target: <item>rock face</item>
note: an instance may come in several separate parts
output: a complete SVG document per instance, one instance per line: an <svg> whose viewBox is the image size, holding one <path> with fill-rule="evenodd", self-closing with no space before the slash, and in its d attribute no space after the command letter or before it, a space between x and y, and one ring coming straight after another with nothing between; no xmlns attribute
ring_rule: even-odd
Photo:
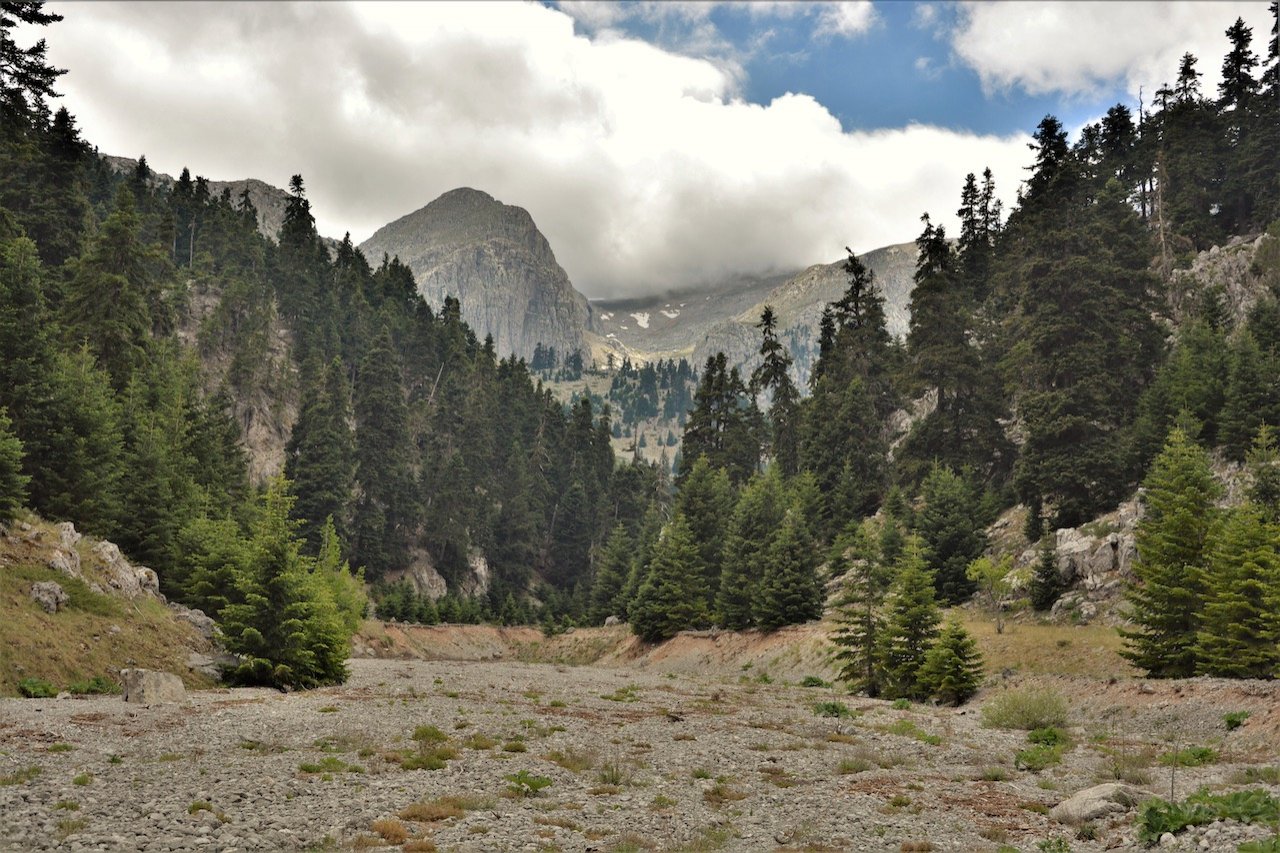
<svg viewBox="0 0 1280 853"><path fill-rule="evenodd" d="M844 260L833 263L814 265L788 279L750 308L710 329L694 348L693 363L699 367L708 356L723 350L731 363L741 365L745 376L758 363L759 333L755 326L765 305L774 307L783 336L796 354L796 380L802 384L807 383L812 364L817 357L820 316L825 305L840 298L848 287L848 275L842 270ZM884 301L887 329L892 336L904 336L908 329L910 296L918 250L913 242L876 249L858 258L875 276L875 282Z"/></svg>
<svg viewBox="0 0 1280 853"><path fill-rule="evenodd" d="M123 682L123 698L125 702L141 704L182 703L185 699L185 688L181 679L177 676L169 673L142 669L123 669L120 674Z"/></svg>
<svg viewBox="0 0 1280 853"><path fill-rule="evenodd" d="M1077 825L1113 814L1124 812L1150 796L1145 792L1134 787L1118 783L1105 783L1082 790L1053 808L1050 812L1050 817L1063 824Z"/></svg>
<svg viewBox="0 0 1280 853"><path fill-rule="evenodd" d="M484 192L467 188L451 190L423 208L381 228L359 247L375 266L385 254L399 257L414 273L420 293L437 311L447 295L460 301L462 318L480 338L491 334L498 354L531 357L538 342L553 347L562 354L583 349L583 333L591 326L591 310L585 297L575 290L527 210L499 202Z"/></svg>

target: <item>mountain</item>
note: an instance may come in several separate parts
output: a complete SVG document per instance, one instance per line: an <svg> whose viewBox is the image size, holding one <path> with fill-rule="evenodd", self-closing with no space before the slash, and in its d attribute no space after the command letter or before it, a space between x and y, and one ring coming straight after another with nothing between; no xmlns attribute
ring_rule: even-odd
<svg viewBox="0 0 1280 853"><path fill-rule="evenodd" d="M437 307L450 295L461 302L461 317L481 337L492 335L498 353L530 357L539 342L564 354L583 349L585 332L592 326L592 310L585 297L576 291L526 209L501 203L482 191L463 187L446 193L426 206L383 227L359 247L375 266L384 253L398 257L413 271L419 290L430 305Z"/></svg>
<svg viewBox="0 0 1280 853"><path fill-rule="evenodd" d="M817 326L824 306L840 297L848 284L842 261L817 265L801 271L757 277L734 277L707 289L620 300L592 300L600 349L647 361L655 358L686 357L697 367L717 351L724 351L733 365L754 366L760 337L755 327L764 305L772 305L795 356L799 378L806 379L816 354ZM888 330L895 336L906 335L917 250L914 242L882 247L859 257L874 274L884 299Z"/></svg>
<svg viewBox="0 0 1280 853"><path fill-rule="evenodd" d="M229 190L233 203L238 204L242 192L248 190L250 200L258 212L259 232L273 240L277 238L283 219L286 205L290 197L288 192L257 179L250 178L231 181L208 181L210 195L214 197L220 196L224 189ZM131 174L135 171L138 161L134 159L104 154L102 158L116 173ZM153 186L169 189L176 181L172 176L162 173L152 172L151 182Z"/></svg>

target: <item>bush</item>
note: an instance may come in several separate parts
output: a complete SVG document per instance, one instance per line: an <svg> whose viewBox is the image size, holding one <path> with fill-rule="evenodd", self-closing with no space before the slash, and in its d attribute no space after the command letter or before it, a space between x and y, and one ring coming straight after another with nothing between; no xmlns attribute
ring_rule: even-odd
<svg viewBox="0 0 1280 853"><path fill-rule="evenodd" d="M74 682L67 687L68 692L79 695L104 695L117 694L121 692L121 687L113 681L103 676L99 675L83 681Z"/></svg>
<svg viewBox="0 0 1280 853"><path fill-rule="evenodd" d="M540 791L552 784L552 780L547 777L532 775L526 770L521 770L517 773L505 775L504 779L508 781L508 791L518 797L536 797Z"/></svg>
<svg viewBox="0 0 1280 853"><path fill-rule="evenodd" d="M18 685L19 692L26 698L54 698L58 692L57 688L51 683L40 678L30 677L20 681Z"/></svg>
<svg viewBox="0 0 1280 853"><path fill-rule="evenodd" d="M808 675L802 680L800 686L807 688L811 688L815 687L820 688L831 687L830 683L817 676Z"/></svg>
<svg viewBox="0 0 1280 853"><path fill-rule="evenodd" d="M1068 706L1065 698L1055 691L1045 688L1010 689L988 701L982 708L983 725L994 728L1033 730L1054 727L1063 727L1067 726Z"/></svg>
<svg viewBox="0 0 1280 853"><path fill-rule="evenodd" d="M1229 819L1242 823L1270 824L1280 819L1280 802L1262 789L1250 789L1226 794L1215 795L1203 790L1178 804L1156 798L1143 804L1138 815L1139 840L1150 845L1156 843L1164 833L1176 833L1190 826L1197 826Z"/></svg>
<svg viewBox="0 0 1280 853"><path fill-rule="evenodd" d="M1242 726L1251 715L1249 711L1238 711L1227 713L1222 717L1228 731L1232 731Z"/></svg>
<svg viewBox="0 0 1280 853"><path fill-rule="evenodd" d="M835 718L851 718L855 716L855 712L850 709L843 703L836 701L827 701L816 703L813 707L814 714L819 716Z"/></svg>
<svg viewBox="0 0 1280 853"><path fill-rule="evenodd" d="M1162 755L1160 761L1164 766L1196 767L1215 762L1218 756L1217 752L1210 747L1189 747Z"/></svg>
<svg viewBox="0 0 1280 853"><path fill-rule="evenodd" d="M1061 762L1064 747L1060 745L1034 745L1015 754L1015 765L1018 769L1037 772Z"/></svg>

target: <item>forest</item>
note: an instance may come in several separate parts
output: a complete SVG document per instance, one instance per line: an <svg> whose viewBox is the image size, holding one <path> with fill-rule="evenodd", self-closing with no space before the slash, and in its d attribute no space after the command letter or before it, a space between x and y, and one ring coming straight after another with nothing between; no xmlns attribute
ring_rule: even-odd
<svg viewBox="0 0 1280 853"><path fill-rule="evenodd" d="M960 190L956 238L924 214L907 337L890 337L874 276L850 252L846 293L824 310L816 364L806 387L796 386L785 334L768 308L759 319L761 365L746 377L719 354L693 372L688 364L624 365L614 379L615 410L586 397L562 404L543 382L582 374L582 355L540 351L532 362L500 356L461 321L456 300L428 306L398 257L366 258L348 238L334 244L319 236L302 176L294 176L277 238L262 237L249 195L216 194L187 170L169 187L140 159L133 173L116 173L53 100L61 71L48 64L44 43L18 48L12 28L59 21L36 2L6 4L0 20L0 518L25 508L109 539L159 575L165 595L213 615L242 663L233 680L307 686L341 680L346 645L371 596L382 618L542 624L548 632L619 617L647 642L690 628L772 629L821 617L831 583L838 591L838 646L848 682L870 694L960 700L976 678L974 643L939 608L968 601L985 583L986 527L1007 507L1027 506L1027 540L1087 522L1146 485L1128 655L1149 674L1274 677L1280 664L1280 495L1270 430L1280 424L1280 67L1275 24L1259 52L1242 20L1226 29L1219 91L1202 92L1197 57L1187 53L1149 106L1117 105L1073 140L1050 115L1033 130L1034 162L1010 211L1000 209L991 172L971 173ZM1271 289L1242 319L1231 315L1222 292L1175 293L1174 274L1211 246L1268 233L1254 264ZM236 405L252 398L297 402L282 476L252 482ZM616 459L609 438L643 417L678 417L687 408L676 469ZM1249 464L1253 486L1241 506L1218 507L1210 457ZM411 562L427 560L450 586L436 602L397 580ZM492 577L482 595L465 592L472 564L482 557ZM1033 580L1032 596L1053 603L1051 571ZM925 397L936 401L904 430L900 413ZM271 357L283 334L288 358Z"/></svg>

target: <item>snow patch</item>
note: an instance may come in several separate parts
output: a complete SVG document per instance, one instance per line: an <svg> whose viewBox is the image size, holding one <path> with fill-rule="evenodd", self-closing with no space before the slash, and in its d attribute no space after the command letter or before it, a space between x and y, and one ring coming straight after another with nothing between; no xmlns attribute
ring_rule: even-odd
<svg viewBox="0 0 1280 853"><path fill-rule="evenodd" d="M679 310L665 310L660 311L661 314L669 319L673 319L677 318L680 314Z"/></svg>
<svg viewBox="0 0 1280 853"><path fill-rule="evenodd" d="M601 320L607 321L613 318L613 312L605 312L600 315Z"/></svg>
<svg viewBox="0 0 1280 853"><path fill-rule="evenodd" d="M629 315L634 318L638 326L643 329L647 329L649 326L650 313L646 312L636 312Z"/></svg>

